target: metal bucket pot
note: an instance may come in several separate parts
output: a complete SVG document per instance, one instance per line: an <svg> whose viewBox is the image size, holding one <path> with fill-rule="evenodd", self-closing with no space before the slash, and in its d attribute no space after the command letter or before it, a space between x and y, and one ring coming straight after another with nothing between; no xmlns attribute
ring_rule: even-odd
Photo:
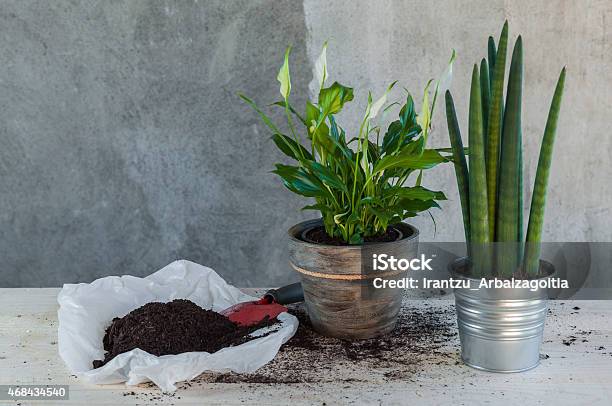
<svg viewBox="0 0 612 406"><path fill-rule="evenodd" d="M455 300L461 347L461 357L468 366L487 371L508 373L525 371L536 367L539 363L541 346L547 310L548 290L540 288L534 291L527 288L485 288L477 289L481 280L464 276L462 270L466 269L467 259L461 258L450 265L451 276L455 279L470 280L471 289L461 288L455 290ZM540 260L540 274L547 275L543 279L550 278L554 272L554 267L551 263Z"/></svg>

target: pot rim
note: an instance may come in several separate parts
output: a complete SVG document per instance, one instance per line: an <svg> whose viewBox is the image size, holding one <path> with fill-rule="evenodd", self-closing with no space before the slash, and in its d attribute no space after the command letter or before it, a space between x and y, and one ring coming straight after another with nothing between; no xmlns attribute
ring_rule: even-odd
<svg viewBox="0 0 612 406"><path fill-rule="evenodd" d="M456 276L467 280L474 281L479 281L483 278L476 278L465 275L455 268L459 268L464 263L468 260L468 256L463 256L457 258L451 262L447 266L448 270L452 276ZM554 277L556 273L556 269L554 265L550 262L543 259L539 259L539 265L540 269L547 270L548 274L540 277L526 280L537 280L546 279ZM521 279L513 278L516 280L525 280ZM506 280L512 278L503 278Z"/></svg>
<svg viewBox="0 0 612 406"><path fill-rule="evenodd" d="M369 242L359 245L337 245L313 243L295 237L293 231L297 228L303 229L299 234L301 235L303 231L319 226L323 225L322 218L315 219L307 220L300 222L289 228L287 233L291 241L311 247L321 247L338 249L361 250L365 245L369 248L374 248L378 246L388 246L391 244L396 244L405 243L408 241L418 239L419 231L416 227L404 222L400 223L408 228L413 232L408 235L399 230L403 237L394 241L380 242Z"/></svg>

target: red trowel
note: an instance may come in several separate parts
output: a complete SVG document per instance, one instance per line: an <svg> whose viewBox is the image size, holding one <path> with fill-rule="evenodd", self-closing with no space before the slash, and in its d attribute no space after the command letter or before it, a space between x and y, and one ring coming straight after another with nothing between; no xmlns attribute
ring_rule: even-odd
<svg viewBox="0 0 612 406"><path fill-rule="evenodd" d="M220 312L223 315L227 317L232 321L242 326L253 326L258 324L267 319L272 319L276 317L281 313L288 310L284 305L300 302L304 300L302 287L299 282L276 289L272 289L265 293L262 298L256 301L244 302L236 304Z"/></svg>

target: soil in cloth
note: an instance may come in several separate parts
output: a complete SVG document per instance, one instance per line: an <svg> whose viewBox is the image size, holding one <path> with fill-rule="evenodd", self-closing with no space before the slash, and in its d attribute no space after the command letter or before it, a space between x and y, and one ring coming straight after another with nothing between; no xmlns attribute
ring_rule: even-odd
<svg viewBox="0 0 612 406"><path fill-rule="evenodd" d="M103 341L103 345L106 352L104 359L93 361L93 367L97 368L102 366L119 354L138 348L156 356L196 351L215 352L222 348L243 343L250 339L249 334L260 328L276 323L278 320L265 320L256 326L244 327L239 326L217 312L204 309L189 300L177 299L167 303L152 302L132 311L123 317L113 319L111 325L107 328Z"/></svg>
<svg viewBox="0 0 612 406"><path fill-rule="evenodd" d="M340 246L349 245L344 240L339 237L330 237L326 232L323 226L318 226L307 231L307 232L304 236L307 241L322 244ZM390 242L395 241L399 238L400 234L394 227L388 227L385 233L380 235L364 237L364 243L381 242Z"/></svg>

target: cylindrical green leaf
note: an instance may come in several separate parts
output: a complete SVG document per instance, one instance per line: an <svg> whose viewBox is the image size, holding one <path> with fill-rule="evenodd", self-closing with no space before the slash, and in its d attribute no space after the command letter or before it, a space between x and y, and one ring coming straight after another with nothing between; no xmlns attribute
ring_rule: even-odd
<svg viewBox="0 0 612 406"><path fill-rule="evenodd" d="M487 188L489 221L489 236L491 241L496 240L496 221L495 223L498 195L498 172L500 149L500 142L503 118L503 92L506 61L506 55L508 35L508 23L506 22L503 27L500 38L495 58L494 68L490 75L492 77L491 94L491 99L489 111L488 126L486 139L487 143L486 147L487 151Z"/></svg>
<svg viewBox="0 0 612 406"><path fill-rule="evenodd" d="M550 108L546 124L540 152L534 187L526 239L525 266L525 271L534 276L538 271L538 264L540 253L540 245L546 199L546 195L552 157L553 148L565 81L566 70L564 67L560 74Z"/></svg>
<svg viewBox="0 0 612 406"><path fill-rule="evenodd" d="M518 181L517 194L517 205L518 209L517 232L517 260L520 266L523 256L523 233L524 224L523 213L524 209L523 184L523 162L522 139L522 131L519 127L518 140L518 155L519 153L517 172Z"/></svg>
<svg viewBox="0 0 612 406"><path fill-rule="evenodd" d="M484 254L487 249L486 245L489 241L489 234L487 200L486 173L484 150L484 142L482 122L482 106L478 65L474 65L472 76L470 96L469 121L468 125L469 135L469 192L470 214L470 232L473 269L476 275L483 273L488 263Z"/></svg>
<svg viewBox="0 0 612 406"><path fill-rule="evenodd" d="M492 87L493 75L495 62L496 58L496 54L497 52L494 38L491 36L489 36L488 41L488 68L490 75L489 74L490 83L490 87Z"/></svg>
<svg viewBox="0 0 612 406"><path fill-rule="evenodd" d="M452 149L454 166L457 182L462 212L463 220L466 242L469 246L470 241L469 182L468 168L465 156L464 149L453 100L451 93L447 90L445 94L447 123L450 141Z"/></svg>
<svg viewBox="0 0 612 406"><path fill-rule="evenodd" d="M486 59L482 58L480 66L480 78L481 100L482 104L483 126L483 134L485 141L485 162L487 157L486 142L487 133L488 125L488 117L490 105L490 86L488 65Z"/></svg>
<svg viewBox="0 0 612 406"><path fill-rule="evenodd" d="M513 52L508 83L504 120L500 161L499 186L499 203L497 208L496 241L503 242L502 249L499 253L498 271L503 276L510 276L517 270L518 264L516 247L517 243L519 214L518 200L520 145L523 65L522 38L518 36Z"/></svg>

